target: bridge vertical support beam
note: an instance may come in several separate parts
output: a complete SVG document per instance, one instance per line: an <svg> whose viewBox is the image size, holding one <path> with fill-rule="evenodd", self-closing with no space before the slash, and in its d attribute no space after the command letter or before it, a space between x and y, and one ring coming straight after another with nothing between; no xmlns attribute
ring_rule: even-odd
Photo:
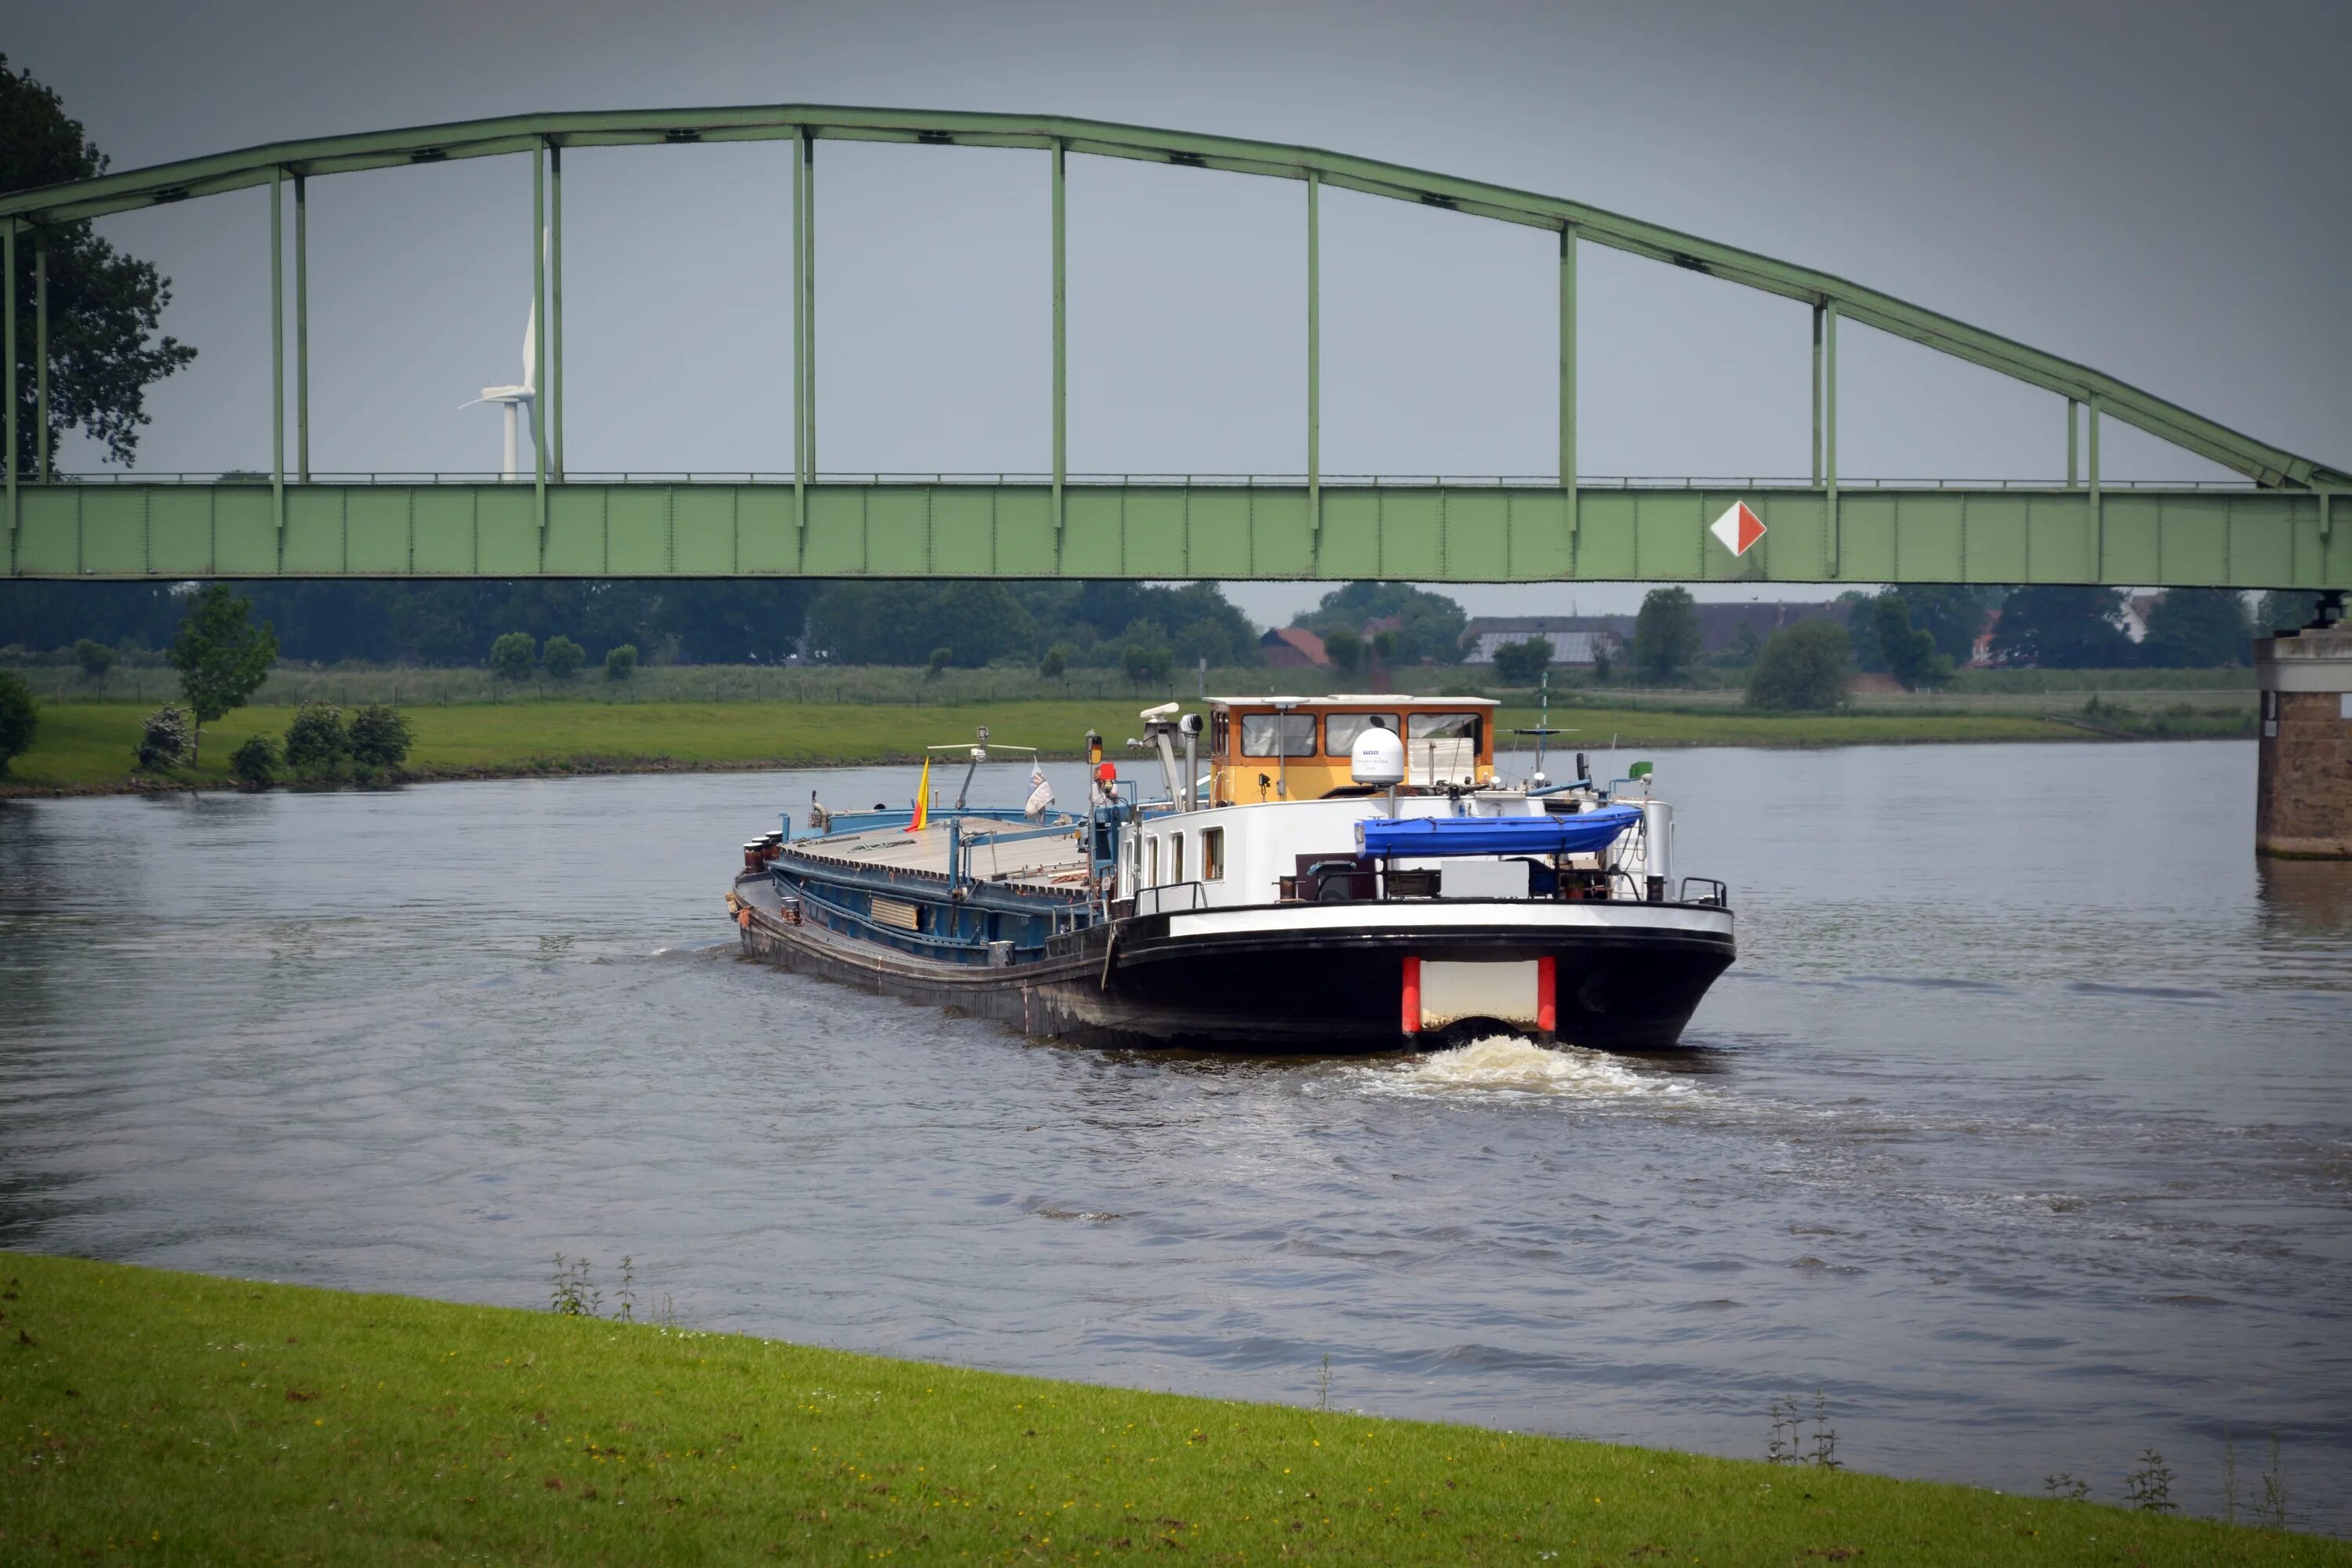
<svg viewBox="0 0 2352 1568"><path fill-rule="evenodd" d="M34 235L35 264L36 416L33 435L36 446L36 479L45 485L51 479L48 437L49 415L47 247L45 232L37 228Z"/></svg>
<svg viewBox="0 0 2352 1568"><path fill-rule="evenodd" d="M299 482L308 483L310 479L307 310L307 182L305 174L298 171L293 176L295 218L296 400L297 468Z"/></svg>
<svg viewBox="0 0 2352 1568"><path fill-rule="evenodd" d="M2070 489L2077 488L2079 481L2079 467L2077 406L2076 400L2070 396L2065 400L2067 451L2066 487Z"/></svg>
<svg viewBox="0 0 2352 1568"><path fill-rule="evenodd" d="M2100 475L2100 400L2095 393L2087 400L2085 416L2087 458L2088 501L2091 529L2094 575L2104 577L2104 527Z"/></svg>
<svg viewBox="0 0 2352 1568"><path fill-rule="evenodd" d="M1812 309L1811 468L1811 483L1817 489L1823 483L1822 423L1822 414L1823 363L1823 306L1816 302Z"/></svg>
<svg viewBox="0 0 2352 1568"><path fill-rule="evenodd" d="M551 405L551 469L553 479L561 484L564 475L562 290L562 216L560 144L551 142L548 150L551 206L549 247L550 282L549 331L551 358L548 394Z"/></svg>
<svg viewBox="0 0 2352 1568"><path fill-rule="evenodd" d="M1057 568L1061 561L1066 518L1064 488L1066 475L1066 148L1057 140L1051 150L1052 431L1052 496Z"/></svg>
<svg viewBox="0 0 2352 1568"><path fill-rule="evenodd" d="M270 315L273 409L272 447L273 453L272 484L273 510L278 565L283 568L285 517L285 389L282 190L285 172L281 167L273 167L270 188Z"/></svg>
<svg viewBox="0 0 2352 1568"><path fill-rule="evenodd" d="M1824 347L1822 417L1828 568L1832 579L1840 574L1842 537L1838 478L1837 442L1837 361L1836 331L1839 312L1834 299L1823 306Z"/></svg>
<svg viewBox="0 0 2352 1568"><path fill-rule="evenodd" d="M1319 478L1319 171L1309 171L1307 181L1307 468L1312 557L1318 564L1322 513Z"/></svg>
<svg viewBox="0 0 2352 1568"><path fill-rule="evenodd" d="M1576 573L1579 539L1579 476L1577 445L1577 230L1573 224L1562 224L1559 245L1559 479L1565 500L1570 545L1570 565L1571 575Z"/></svg>
<svg viewBox="0 0 2352 1568"><path fill-rule="evenodd" d="M814 132L804 128L800 146L800 184L801 205L799 221L803 372L801 416L807 483L813 489L819 471L816 417L817 374L814 223ZM804 501L801 517L805 531L806 512Z"/></svg>
<svg viewBox="0 0 2352 1568"><path fill-rule="evenodd" d="M531 399L535 511L541 568L545 565L547 521L547 424L545 403L549 383L547 372L549 330L546 287L546 148L543 139L532 145L532 213L531 237L533 319L539 328L533 334L533 359L528 374L537 394Z"/></svg>
<svg viewBox="0 0 2352 1568"><path fill-rule="evenodd" d="M806 257L805 244L807 137L804 130L796 130L793 141L793 426L795 546L796 568L803 556L807 518L808 412Z"/></svg>
<svg viewBox="0 0 2352 1568"><path fill-rule="evenodd" d="M0 330L0 357L5 357L5 484L10 570L14 573L18 517L18 440L16 322L17 310L16 271L16 242L19 222L12 216L0 236L0 314L5 317Z"/></svg>

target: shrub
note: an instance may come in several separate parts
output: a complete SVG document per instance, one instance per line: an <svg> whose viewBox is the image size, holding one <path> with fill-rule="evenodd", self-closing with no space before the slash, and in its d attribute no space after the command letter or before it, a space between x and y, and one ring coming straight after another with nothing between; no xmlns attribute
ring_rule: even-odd
<svg viewBox="0 0 2352 1568"><path fill-rule="evenodd" d="M943 647L934 648L929 655L926 668L927 679L934 679L940 675L952 660L953 656L951 648Z"/></svg>
<svg viewBox="0 0 2352 1568"><path fill-rule="evenodd" d="M493 641L488 660L490 668L497 677L513 682L528 679L533 673L538 662L537 644L529 633L511 632L501 636Z"/></svg>
<svg viewBox="0 0 2352 1568"><path fill-rule="evenodd" d="M142 722L141 735L136 746L136 765L142 771L155 773L177 767L188 757L193 735L193 721L187 709L168 704L149 715Z"/></svg>
<svg viewBox="0 0 2352 1568"><path fill-rule="evenodd" d="M288 730L283 749L287 768L296 776L308 778L331 776L339 771L352 746L339 709L326 702L312 702L300 707Z"/></svg>
<svg viewBox="0 0 2352 1568"><path fill-rule="evenodd" d="M1816 617L1778 631L1764 646L1747 689L1747 702L1754 708L1780 710L1823 710L1844 706L1851 672L1851 642L1845 628L1832 620Z"/></svg>
<svg viewBox="0 0 2352 1568"><path fill-rule="evenodd" d="M0 671L0 775L5 775L11 761L29 749L38 729L38 711L28 685L14 673Z"/></svg>
<svg viewBox="0 0 2352 1568"><path fill-rule="evenodd" d="M1060 679L1065 676L1068 666L1069 651L1066 645L1056 643L1046 650L1039 663L1038 673L1043 679Z"/></svg>
<svg viewBox="0 0 2352 1568"><path fill-rule="evenodd" d="M74 646L74 656L85 677L94 681L102 681L117 659L117 650L102 643L86 637L78 640Z"/></svg>
<svg viewBox="0 0 2352 1568"><path fill-rule="evenodd" d="M638 664L638 650L634 645L625 644L609 648L604 663L607 680L626 680L633 678Z"/></svg>
<svg viewBox="0 0 2352 1568"><path fill-rule="evenodd" d="M355 766L372 771L398 769L405 761L414 741L412 723L397 709L383 704L368 704L356 710L348 728L349 752Z"/></svg>
<svg viewBox="0 0 2352 1568"><path fill-rule="evenodd" d="M282 764L281 755L278 744L267 736L256 735L244 742L232 755L229 768L238 781L253 790L266 788L276 782Z"/></svg>
<svg viewBox="0 0 2352 1568"><path fill-rule="evenodd" d="M1173 650L1166 645L1129 642L1119 656L1121 668L1130 681L1139 686L1165 682L1171 678L1173 667Z"/></svg>
<svg viewBox="0 0 2352 1568"><path fill-rule="evenodd" d="M544 646L542 657L545 671L552 679L564 680L572 679L583 665L585 658L584 649L567 637L557 635L550 638Z"/></svg>

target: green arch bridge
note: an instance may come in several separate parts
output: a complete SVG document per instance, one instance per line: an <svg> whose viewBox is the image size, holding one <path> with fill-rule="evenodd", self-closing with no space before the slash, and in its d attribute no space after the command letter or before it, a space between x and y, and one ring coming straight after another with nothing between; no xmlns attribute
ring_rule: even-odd
<svg viewBox="0 0 2352 1568"><path fill-rule="evenodd" d="M1279 579L1377 577L1461 582L1602 580L2075 583L2352 588L2352 474L2277 448L2103 374L1842 279L1560 198L1309 149L1063 118L798 105L522 116L272 144L0 197L5 220L7 449L18 451L16 334L25 315L39 346L37 418L47 422L47 289L18 300L16 247L41 247L44 226L266 184L270 188L274 468L268 476L95 480L9 468L5 514L6 574L29 578L860 575ZM1052 195L1052 471L1029 475L841 474L819 469L815 424L814 234L817 143L829 139L1036 149L1045 153ZM569 148L745 141L790 142L793 226L794 426L790 473L574 474L563 466L562 155ZM1066 469L1064 172L1072 153L1302 181L1307 234L1307 437L1300 473L1278 476L1082 475ZM518 203L515 262L530 268L539 318L531 475L318 475L308 463L307 181L322 175L509 153L531 161L529 226ZM1326 184L1559 234L1559 457L1555 473L1523 479L1360 479L1320 471L1318 197ZM1810 475L1795 479L1597 479L1576 473L1576 261L1581 243L1599 244L1805 303L1813 312L1813 441ZM2063 399L2070 470L2063 484L1841 481L1837 463L1836 335L1840 321L1855 321L2011 377ZM2098 436L2110 416L2221 465L2240 479L2202 484L2102 484ZM1744 558L1717 543L1707 525L1744 500L1769 531ZM289 195L293 211L293 450L289 463L284 235Z"/></svg>

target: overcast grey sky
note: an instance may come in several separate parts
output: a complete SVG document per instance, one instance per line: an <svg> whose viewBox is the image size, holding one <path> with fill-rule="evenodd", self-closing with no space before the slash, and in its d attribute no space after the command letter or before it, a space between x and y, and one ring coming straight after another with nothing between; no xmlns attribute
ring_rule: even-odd
<svg viewBox="0 0 2352 1568"><path fill-rule="evenodd" d="M1574 197L1843 275L2105 370L2298 453L2352 461L2352 316L2343 288L2352 216L2352 100L2341 83L2352 5L2282 4L1564 5L668 4L156 5L89 0L17 15L0 47L58 89L120 169L285 138L541 110L803 101L1057 112L1325 146ZM826 469L1041 469L1049 464L1046 161L1041 153L833 144L819 148L820 453ZM566 157L567 455L573 468L790 468L789 163L782 144L579 151ZM1304 464L1304 194L1299 184L1074 156L1070 168L1071 466L1077 470L1297 471ZM498 414L457 405L517 374L530 255L528 163L505 159L322 178L310 190L313 460L319 470L494 467ZM1325 470L1546 474L1554 468L1554 240L1539 232L1332 191L1323 208ZM1588 245L1581 272L1580 467L1589 475L1796 475L1808 468L1809 317L1804 308ZM104 231L174 278L169 329L201 347L197 366L157 390L142 468L268 467L267 195L244 193L105 220ZM1851 475L2038 478L2063 471L2059 400L1854 326L1842 333L1841 469ZM1474 611L1627 609L1638 588L1565 586L1467 590ZM2110 424L2104 468L2117 478L2214 477L2210 465ZM1284 618L1318 591L1277 584L1235 590L1261 618Z"/></svg>

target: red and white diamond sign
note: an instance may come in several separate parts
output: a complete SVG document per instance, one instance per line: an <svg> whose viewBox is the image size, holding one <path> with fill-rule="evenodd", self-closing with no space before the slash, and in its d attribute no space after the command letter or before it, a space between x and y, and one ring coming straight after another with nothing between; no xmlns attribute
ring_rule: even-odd
<svg viewBox="0 0 2352 1568"><path fill-rule="evenodd" d="M1710 531L1735 556L1743 556L1752 545L1766 534L1766 526L1743 500L1736 503L1711 524Z"/></svg>

